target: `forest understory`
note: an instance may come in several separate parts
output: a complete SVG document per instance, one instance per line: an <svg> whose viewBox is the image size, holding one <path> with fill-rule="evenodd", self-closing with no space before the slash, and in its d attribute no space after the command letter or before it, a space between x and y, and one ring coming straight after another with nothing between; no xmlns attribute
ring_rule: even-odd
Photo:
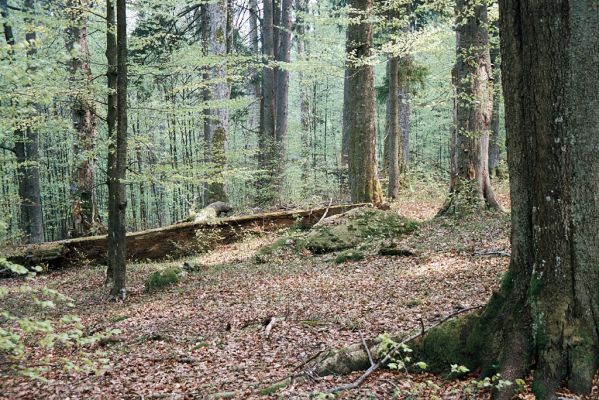
<svg viewBox="0 0 599 400"><path fill-rule="evenodd" d="M323 392L337 385L351 382L363 373L293 382L285 387L263 391L271 384L301 372L307 360L323 351L344 347L381 334L406 335L428 326L459 310L484 305L498 287L509 262L509 213L483 213L460 220L434 217L443 202L443 189L405 193L393 206L400 214L422 222L416 232L402 239L399 245L413 252L413 256L367 256L364 260L335 263L335 254L316 256L288 253L257 264L254 257L260 247L277 239L282 233L253 236L202 255L160 263L139 263L129 266L128 301L119 304L106 301L105 267L81 266L38 276L33 285L47 285L74 299L76 308L68 311L80 316L88 333L119 329L108 339L95 343L85 351L107 360L97 373L67 371L59 359L77 353L76 349L57 346L50 351L34 346L22 363L33 365L49 355L48 371L42 374L46 381L4 376L0 384L0 399L165 398L326 398ZM338 393L336 398L452 399L491 398L489 389L479 387L475 372L457 381L426 373L405 373L385 369L372 374L359 389ZM153 271L180 266L184 263L194 266L176 285L149 293L144 289L144 281ZM510 209L506 182L496 185L501 206ZM33 310L21 308L18 298L11 298L8 307L24 315ZM18 287L23 280L12 279L0 282L3 287ZM534 399L526 386L516 399ZM587 398L599 398L599 390L595 384L593 395ZM47 315L60 315L58 308ZM273 317L277 320L264 332ZM581 398L562 394L567 399Z"/></svg>

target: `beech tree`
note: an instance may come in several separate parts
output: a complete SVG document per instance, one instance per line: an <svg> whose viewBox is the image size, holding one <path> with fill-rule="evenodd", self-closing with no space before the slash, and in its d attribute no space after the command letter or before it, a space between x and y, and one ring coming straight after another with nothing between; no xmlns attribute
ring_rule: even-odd
<svg viewBox="0 0 599 400"><path fill-rule="evenodd" d="M205 54L218 57L213 66L209 67L209 71L205 75L205 79L211 84L205 91L205 100L208 107L205 111L204 133L205 153L206 162L208 163L210 172L207 184L205 188L204 203L207 205L216 201L227 201L222 174L226 162L225 153L225 145L228 126L228 112L223 103L230 98L230 90L227 81L226 65L227 45L227 19L228 11L227 0L219 0L219 1L203 5L203 16L202 31L204 43Z"/></svg>
<svg viewBox="0 0 599 400"><path fill-rule="evenodd" d="M110 296L116 299L124 299L126 295L126 214L127 200L124 180L126 176L127 160L127 36L126 9L126 0L116 0L116 48L114 40L114 8L111 0L107 0L108 41L107 52L109 79L114 79L115 62L116 60L116 132L110 137L108 161L109 220L108 229L108 255L109 269L112 273L113 283Z"/></svg>
<svg viewBox="0 0 599 400"><path fill-rule="evenodd" d="M73 175L72 212L72 236L82 236L89 235L98 221L95 193L95 159L93 154L97 131L97 118L93 98L92 73L90 63L90 55L88 43L87 22L87 16L82 7L87 3L71 0L67 0L66 9L69 25L66 30L67 36L66 47L68 52L72 55L69 66L71 77L71 86L72 96L71 115L73 128L76 136L74 142L73 153L76 157Z"/></svg>
<svg viewBox="0 0 599 400"><path fill-rule="evenodd" d="M451 346L458 345L464 361L472 369L480 366L486 374L500 371L502 379L514 381L527 376L530 369L534 369L533 389L538 400L557 399L556 391L563 381L574 393L589 393L599 364L599 318L595 311L599 305L599 229L599 204L596 197L599 192L599 100L595 94L599 89L599 58L588 56L599 47L599 37L594 33L599 23L599 3L582 0L562 0L550 2L527 0L500 0L501 55L512 207L511 262L499 292L495 293L482 313L463 318L460 323L450 323L429 334L429 344L438 339L437 348L447 349L442 341L449 340ZM499 391L497 399L511 399L514 386Z"/></svg>
<svg viewBox="0 0 599 400"><path fill-rule="evenodd" d="M348 3L351 8L350 17L354 19L347 29L346 46L347 57L345 82L343 130L347 131L348 143L349 182L352 202L363 202L382 203L382 192L378 177L376 158L376 135L374 81L374 71L373 66L369 64L372 50L372 42L373 38L372 25L368 18L372 16L373 6L372 0L353 0Z"/></svg>
<svg viewBox="0 0 599 400"><path fill-rule="evenodd" d="M452 145L450 192L450 198L443 211L451 214L484 207L499 208L490 183L488 164L489 130L492 116L493 96L491 80L492 72L489 49L487 3L471 0L457 0L455 9L456 17L456 62L453 72L455 91L454 112L455 126L452 133Z"/></svg>

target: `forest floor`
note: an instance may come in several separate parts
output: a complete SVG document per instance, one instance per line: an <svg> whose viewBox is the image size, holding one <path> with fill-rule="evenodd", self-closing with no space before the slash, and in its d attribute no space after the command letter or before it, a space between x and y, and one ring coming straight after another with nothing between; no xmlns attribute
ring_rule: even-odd
<svg viewBox="0 0 599 400"><path fill-rule="evenodd" d="M401 245L414 251L415 255L407 257L370 256L363 260L335 264L333 255L316 256L290 255L259 264L254 262L254 254L263 244L274 241L276 234L253 237L202 255L165 263L140 263L129 266L129 297L125 303L108 302L103 267L74 268L39 276L33 284L49 286L75 299L75 308L68 311L80 316L89 332L118 329L120 333L92 348L107 360L100 373L74 372L55 366L43 374L47 381L33 381L19 377L0 376L0 398L86 399L91 398L206 398L211 394L227 392L233 398L308 398L339 384L353 382L361 373L292 384L269 395L260 394L259 389L299 372L306 360L322 351L359 343L362 337L373 338L382 333L407 334L434 323L458 310L485 304L507 267L509 258L498 254L480 255L486 251L509 251L509 214L482 213L461 221L433 217L443 202L444 192L441 188L412 189L394 206L402 215L422 221L420 229L402 240ZM340 393L337 398L453 399L490 398L488 389L479 390L474 375L460 380L446 380L438 376L384 370L375 373L357 390ZM169 266L180 266L184 261L200 267L175 285L158 292L144 292L144 280L153 271ZM33 364L44 355L55 359L73 353L73 349L56 347L52 350L33 349L23 362ZM496 186L502 203L509 210L506 184ZM263 321L278 316L269 336L265 335ZM23 283L15 279L0 282L3 287L15 287ZM533 399L526 390L516 398Z"/></svg>

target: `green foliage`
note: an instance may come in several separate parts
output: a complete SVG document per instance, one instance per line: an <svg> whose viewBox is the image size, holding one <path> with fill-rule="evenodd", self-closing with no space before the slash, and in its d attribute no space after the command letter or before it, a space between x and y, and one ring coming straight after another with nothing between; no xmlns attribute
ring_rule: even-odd
<svg viewBox="0 0 599 400"><path fill-rule="evenodd" d="M33 379L44 380L43 373L58 364L68 370L81 371L99 374L103 373L106 360L99 354L88 354L86 348L101 339L119 333L118 330L110 330L92 335L86 335L80 318L74 315L60 312L61 318L52 318L51 311L57 311L60 306L68 308L74 307L73 300L46 286L37 287L29 284L25 284L15 289L0 288L0 361L0 374L9 373L25 376ZM36 346L48 350L56 347L71 348L69 357L54 357L51 361L44 358L32 360L28 356L33 353ZM25 268L0 258L0 266L30 281L35 278L35 272L31 272ZM36 316L28 316L29 312ZM16 306L17 312L13 311Z"/></svg>
<svg viewBox="0 0 599 400"><path fill-rule="evenodd" d="M180 274L183 272L178 268L170 267L160 271L156 271L148 276L145 282L145 291L150 292L157 291L165 288L171 285L176 284L180 281Z"/></svg>

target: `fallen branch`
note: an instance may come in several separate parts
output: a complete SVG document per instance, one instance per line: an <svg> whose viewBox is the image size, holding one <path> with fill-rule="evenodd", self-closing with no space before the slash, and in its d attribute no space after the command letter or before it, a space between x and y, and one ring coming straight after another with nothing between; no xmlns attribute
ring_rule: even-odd
<svg viewBox="0 0 599 400"><path fill-rule="evenodd" d="M312 226L315 227L319 226L326 217L331 206L332 202L333 199L331 197L328 205L325 211L322 216L317 223Z"/></svg>
<svg viewBox="0 0 599 400"><path fill-rule="evenodd" d="M357 388L362 385L365 380L374 372L389 362L395 353L399 350L406 344L421 337L429 331L450 319L460 314L484 307L483 305L460 310L453 313L424 330L403 340L389 351L384 358L373 364L358 378L353 383L338 386L327 390L326 393L336 393Z"/></svg>
<svg viewBox="0 0 599 400"><path fill-rule="evenodd" d="M269 337L272 329L277 321L277 319L276 317L272 317L269 322L264 331L264 335L267 339Z"/></svg>

